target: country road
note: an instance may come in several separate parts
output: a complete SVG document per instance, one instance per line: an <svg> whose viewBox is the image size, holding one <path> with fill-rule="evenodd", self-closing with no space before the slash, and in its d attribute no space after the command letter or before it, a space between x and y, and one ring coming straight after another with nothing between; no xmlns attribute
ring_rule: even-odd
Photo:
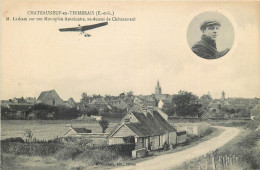
<svg viewBox="0 0 260 170"><path fill-rule="evenodd" d="M218 136L194 146L190 148L188 148L182 151L164 155L158 156L149 160L137 163L135 166L131 166L116 168L117 169L132 169L130 170L139 169L147 169L152 170L152 169L156 170L163 169L174 169L174 168L179 166L183 163L210 152L215 150L227 143L239 134L240 130L236 128L215 126L216 128L220 128L225 130Z"/></svg>

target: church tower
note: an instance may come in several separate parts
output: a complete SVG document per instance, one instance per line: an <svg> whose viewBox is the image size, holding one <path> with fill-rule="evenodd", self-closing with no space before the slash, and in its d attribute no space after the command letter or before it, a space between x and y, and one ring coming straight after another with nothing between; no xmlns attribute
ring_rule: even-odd
<svg viewBox="0 0 260 170"><path fill-rule="evenodd" d="M223 90L222 95L222 99L224 102L225 98L225 92Z"/></svg>
<svg viewBox="0 0 260 170"><path fill-rule="evenodd" d="M155 94L162 94L161 86L160 85L158 80L157 82L157 86L155 88Z"/></svg>

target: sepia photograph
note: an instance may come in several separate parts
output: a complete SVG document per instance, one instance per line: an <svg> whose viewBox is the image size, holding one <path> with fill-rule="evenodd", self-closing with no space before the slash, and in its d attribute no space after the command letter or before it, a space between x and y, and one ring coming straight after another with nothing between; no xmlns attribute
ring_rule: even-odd
<svg viewBox="0 0 260 170"><path fill-rule="evenodd" d="M181 1L76 1L1 0L0 51L1 143L1 170L99 170L104 169L155 170L252 170L260 169L260 16L260 1L207 1L203 2Z"/></svg>
<svg viewBox="0 0 260 170"><path fill-rule="evenodd" d="M218 12L203 12L194 18L191 22L188 29L187 38L190 45L191 43L191 48L195 55L202 58L207 59L217 59L222 57L226 55L230 50L233 44L234 40L234 30L232 25L230 21L224 16ZM199 42L198 39L198 35L200 35ZM196 42L194 44L194 41L198 41Z"/></svg>

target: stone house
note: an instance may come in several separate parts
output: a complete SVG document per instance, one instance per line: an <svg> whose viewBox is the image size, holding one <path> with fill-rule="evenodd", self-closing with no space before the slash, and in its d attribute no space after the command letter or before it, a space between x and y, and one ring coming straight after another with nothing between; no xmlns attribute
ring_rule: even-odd
<svg viewBox="0 0 260 170"><path fill-rule="evenodd" d="M51 90L49 91L45 91L41 92L40 96L37 99L36 103L43 103L49 105L56 106L60 105L64 106L65 104L61 98L59 96L55 90Z"/></svg>

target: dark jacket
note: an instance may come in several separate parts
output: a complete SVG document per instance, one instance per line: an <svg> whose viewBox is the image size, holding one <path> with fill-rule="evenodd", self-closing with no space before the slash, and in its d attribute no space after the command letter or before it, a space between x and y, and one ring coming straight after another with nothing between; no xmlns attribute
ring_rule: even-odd
<svg viewBox="0 0 260 170"><path fill-rule="evenodd" d="M217 50L215 41L204 35L200 38L202 39L196 43L192 48L192 51L197 55L203 58L208 59L214 59L219 58L225 55L229 50L230 49L223 50L225 51L218 52Z"/></svg>

